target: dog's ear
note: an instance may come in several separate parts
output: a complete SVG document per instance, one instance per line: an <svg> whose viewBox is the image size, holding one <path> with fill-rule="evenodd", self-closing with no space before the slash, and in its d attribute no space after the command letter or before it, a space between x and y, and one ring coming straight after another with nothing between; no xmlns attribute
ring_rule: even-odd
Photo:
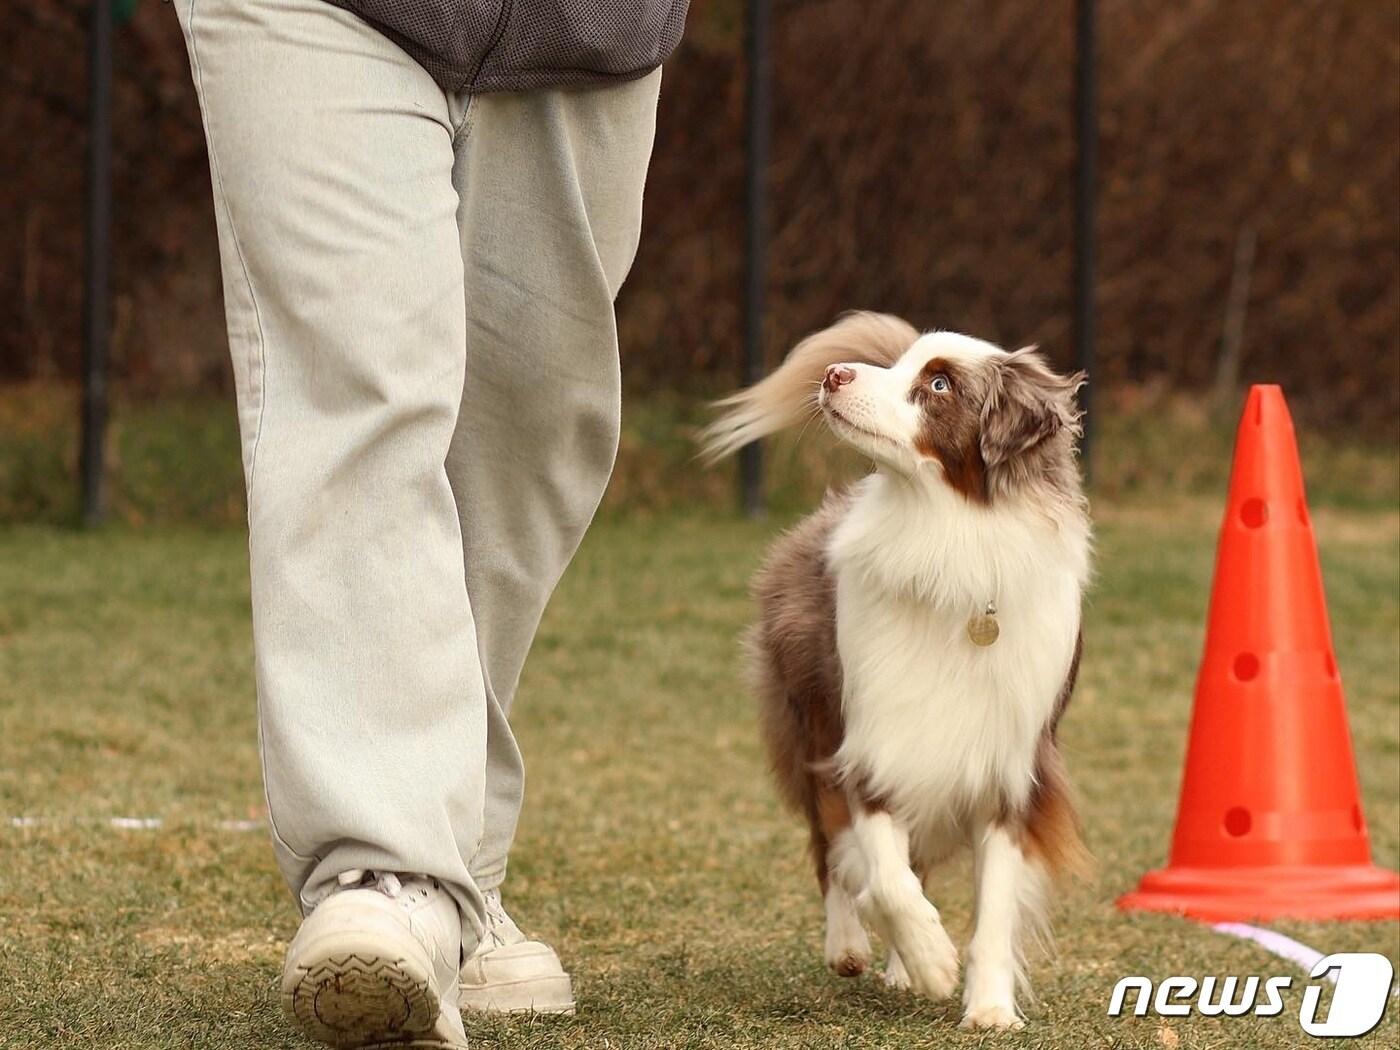
<svg viewBox="0 0 1400 1050"><path fill-rule="evenodd" d="M1076 438L1081 434L1080 416L1074 395L1086 380L1084 373L1078 372L1065 376L1054 372L1033 345L1011 353L996 361L981 418L980 448L984 462L989 468L1004 463L1034 448L1058 433L1066 430Z"/></svg>

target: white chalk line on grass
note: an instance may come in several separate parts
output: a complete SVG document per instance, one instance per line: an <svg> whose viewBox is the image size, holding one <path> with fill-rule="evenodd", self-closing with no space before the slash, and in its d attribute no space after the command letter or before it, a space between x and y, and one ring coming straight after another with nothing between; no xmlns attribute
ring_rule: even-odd
<svg viewBox="0 0 1400 1050"><path fill-rule="evenodd" d="M1309 974L1318 961L1324 958L1325 954L1276 931L1243 923L1223 922L1211 924L1211 928L1218 932L1254 942L1273 954L1295 964ZM1328 971L1326 978L1335 983L1335 971Z"/></svg>
<svg viewBox="0 0 1400 1050"><path fill-rule="evenodd" d="M168 822L158 817L140 817L118 816L103 818L58 818L35 816L11 816L7 822L10 827L19 829L73 826L103 826L117 830L130 831L152 831L167 828L191 827L197 830L209 829L231 833L245 833L264 830L267 826L263 820L221 820L209 822Z"/></svg>
<svg viewBox="0 0 1400 1050"><path fill-rule="evenodd" d="M1213 930L1255 943L1277 956L1295 964L1311 975L1315 965L1324 958L1325 954L1279 932L1243 923L1222 922L1211 924ZM1338 979L1337 970L1329 970L1323 976L1334 985ZM1400 985L1391 990L1392 997L1400 996Z"/></svg>

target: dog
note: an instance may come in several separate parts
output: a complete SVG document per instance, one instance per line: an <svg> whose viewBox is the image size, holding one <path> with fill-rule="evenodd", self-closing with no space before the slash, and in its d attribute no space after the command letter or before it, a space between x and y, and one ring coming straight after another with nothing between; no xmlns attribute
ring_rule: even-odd
<svg viewBox="0 0 1400 1050"><path fill-rule="evenodd" d="M776 542L754 582L759 617L745 637L750 676L761 703L761 728L780 793L809 822L812 854L826 910L825 960L838 975L857 976L872 962L867 923L888 946L885 982L937 1000L952 995L959 979L958 954L925 890L933 867L965 844L974 852L976 912L963 997L963 1028L1011 1030L1025 1026L1017 994L1030 995L1025 975L1026 945L1046 936L1047 892L1057 876L1083 870L1088 860L1055 732L1075 684L1082 644L1080 599L1090 574L1091 530L1076 457L1082 426L1075 396L1085 376L1056 374L1034 347L1010 352L973 337L942 331L923 334L893 316L856 312L801 342L769 377L719 403L721 414L700 436L711 461L818 413L837 438L871 459L874 471L846 489L828 492L821 507Z"/></svg>

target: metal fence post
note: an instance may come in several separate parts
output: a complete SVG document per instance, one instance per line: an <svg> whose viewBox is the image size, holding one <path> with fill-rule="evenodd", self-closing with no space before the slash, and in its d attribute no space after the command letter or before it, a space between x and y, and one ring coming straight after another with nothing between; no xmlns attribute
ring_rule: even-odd
<svg viewBox="0 0 1400 1050"><path fill-rule="evenodd" d="M1081 457L1086 480L1092 480L1095 418L1092 408L1096 378L1093 374L1095 358L1096 317L1094 300L1096 175L1097 159L1097 100L1096 79L1095 0L1076 0L1075 120L1077 152L1074 221L1073 327L1077 368L1090 374L1090 382L1080 394L1084 418Z"/></svg>
<svg viewBox="0 0 1400 1050"><path fill-rule="evenodd" d="M113 12L111 0L92 0L89 39L89 135L87 151L85 278L82 361L81 451L80 456L82 517L86 524L100 523L105 511L104 473L107 408L107 363L110 327L110 238L112 207L111 166L111 107Z"/></svg>
<svg viewBox="0 0 1400 1050"><path fill-rule="evenodd" d="M770 17L769 0L748 0L746 7L745 55L747 68L745 117L746 135L745 192L743 382L746 387L762 379L764 372L763 319L766 270L767 222L766 178L768 163L771 101L768 44ZM757 441L740 450L740 492L743 512L750 517L760 517L765 511L762 450Z"/></svg>

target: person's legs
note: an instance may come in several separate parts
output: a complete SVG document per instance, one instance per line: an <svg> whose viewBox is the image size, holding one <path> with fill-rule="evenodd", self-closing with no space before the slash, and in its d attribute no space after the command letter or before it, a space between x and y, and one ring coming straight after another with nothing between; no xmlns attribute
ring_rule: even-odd
<svg viewBox="0 0 1400 1050"><path fill-rule="evenodd" d="M277 859L305 914L336 889L338 877L355 870L426 875L448 890L464 914L463 943L469 952L482 929L482 900L467 869L482 837L487 704L465 574L457 509L444 465L457 421L466 359L463 270L452 181L457 110L416 62L358 18L319 0L177 0L208 136L248 489L253 618L264 773Z"/></svg>
<svg viewBox="0 0 1400 1050"><path fill-rule="evenodd" d="M503 879L520 808L523 779L520 755L506 719L518 679L546 602L592 519L610 474L617 448L620 407L618 346L613 304L636 252L640 231L643 185L652 147L660 70L638 80L605 88L475 96L459 138L454 178L461 200L458 215L465 272L467 365L462 404L447 466L460 517L466 572L487 683L488 737L484 838L469 868L482 891L495 889Z"/></svg>

